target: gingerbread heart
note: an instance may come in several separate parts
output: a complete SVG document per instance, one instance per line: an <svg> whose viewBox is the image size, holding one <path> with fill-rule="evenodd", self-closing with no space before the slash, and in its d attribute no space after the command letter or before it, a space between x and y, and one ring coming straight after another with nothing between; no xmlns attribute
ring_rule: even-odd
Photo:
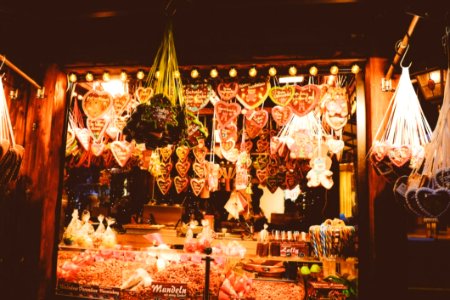
<svg viewBox="0 0 450 300"><path fill-rule="evenodd" d="M270 140L270 154L272 155L276 154L281 144L280 138L276 136L272 136Z"/></svg>
<svg viewBox="0 0 450 300"><path fill-rule="evenodd" d="M159 149L160 151L161 156L163 161L165 162L169 161L173 152L173 147L170 145L168 145Z"/></svg>
<svg viewBox="0 0 450 300"><path fill-rule="evenodd" d="M206 169L204 163L193 162L193 169L196 175L201 178L205 178L206 176Z"/></svg>
<svg viewBox="0 0 450 300"><path fill-rule="evenodd" d="M291 100L292 100L294 96L295 90L294 86L285 86L283 87L272 87L269 92L269 95L273 102L278 105L282 107L288 105Z"/></svg>
<svg viewBox="0 0 450 300"><path fill-rule="evenodd" d="M260 184L265 184L265 180L266 181L268 176L268 172L267 168L263 169L257 169L256 171L256 175L258 179Z"/></svg>
<svg viewBox="0 0 450 300"><path fill-rule="evenodd" d="M246 118L245 123L245 130L247 135L250 139L254 139L255 138L262 132L262 128L258 126L256 126L248 120Z"/></svg>
<svg viewBox="0 0 450 300"><path fill-rule="evenodd" d="M273 119L276 123L278 126L282 126L286 125L291 118L293 114L292 110L290 106L276 106L272 108L271 113Z"/></svg>
<svg viewBox="0 0 450 300"><path fill-rule="evenodd" d="M229 124L224 126L219 129L219 137L220 141L227 141L231 139L235 141L237 141L238 136L237 127L235 124L230 124L232 123Z"/></svg>
<svg viewBox="0 0 450 300"><path fill-rule="evenodd" d="M187 174L191 165L191 163L187 160L183 161L185 162L178 161L175 165L175 167L177 171L181 177L186 177Z"/></svg>
<svg viewBox="0 0 450 300"><path fill-rule="evenodd" d="M93 119L87 118L87 127L94 141L98 141L101 140L106 129L108 124L108 122L105 118L101 118Z"/></svg>
<svg viewBox="0 0 450 300"><path fill-rule="evenodd" d="M176 191L179 194L184 191L185 191L188 186L189 182L189 179L186 177L175 176L174 179L174 183Z"/></svg>
<svg viewBox="0 0 450 300"><path fill-rule="evenodd" d="M404 165L410 160L411 156L411 150L409 146L403 145L405 146L398 146L400 147L395 146L391 147L388 152L388 156L390 160L394 165L398 167L402 167Z"/></svg>
<svg viewBox="0 0 450 300"><path fill-rule="evenodd" d="M243 106L249 109L254 109L262 104L266 99L269 93L270 85L269 81L264 83L248 84L240 85L237 93L236 97Z"/></svg>
<svg viewBox="0 0 450 300"><path fill-rule="evenodd" d="M232 122L236 122L239 115L241 111L241 108L239 104L235 103L229 103L222 101L218 101L220 102L217 102L214 109L216 114L217 120L219 124L219 128L227 125Z"/></svg>
<svg viewBox="0 0 450 300"><path fill-rule="evenodd" d="M414 214L418 216L423 216L423 213L418 205L418 203L416 199L416 196L417 188L411 188L406 191L405 198L405 203L409 211Z"/></svg>
<svg viewBox="0 0 450 300"><path fill-rule="evenodd" d="M194 195L199 196L205 185L205 179L203 178L192 178L190 181L190 183L192 190L194 194Z"/></svg>
<svg viewBox="0 0 450 300"><path fill-rule="evenodd" d="M160 163L160 176L165 178L170 176L171 171L173 167L173 164L171 162L163 163L164 162Z"/></svg>
<svg viewBox="0 0 450 300"><path fill-rule="evenodd" d="M387 155L389 148L389 146L382 142L375 142L374 146L372 147L372 151L371 151L374 157L377 161L381 161Z"/></svg>
<svg viewBox="0 0 450 300"><path fill-rule="evenodd" d="M278 186L278 178L275 176L269 176L266 181L266 185L269 190L272 194L277 190Z"/></svg>
<svg viewBox="0 0 450 300"><path fill-rule="evenodd" d="M122 167L124 167L128 161L131 156L131 145L129 142L125 141L114 141L110 143L110 148L113 155L117 163Z"/></svg>
<svg viewBox="0 0 450 300"><path fill-rule="evenodd" d="M253 164L255 169L264 169L268 166L269 162L269 158L265 155L261 155L259 156L258 156Z"/></svg>
<svg viewBox="0 0 450 300"><path fill-rule="evenodd" d="M336 154L341 152L344 148L345 144L342 140L338 140L331 138L327 140L326 143L332 153Z"/></svg>
<svg viewBox="0 0 450 300"><path fill-rule="evenodd" d="M95 141L91 144L91 148L90 149L92 154L97 157L101 155L103 153L105 146L105 144L101 142L95 142Z"/></svg>
<svg viewBox="0 0 450 300"><path fill-rule="evenodd" d="M193 84L189 85L184 85L184 97L186 109L192 112L197 112L203 108L208 104L209 100L209 92L210 86L206 84Z"/></svg>
<svg viewBox="0 0 450 300"><path fill-rule="evenodd" d="M286 172L285 179L285 183L288 189L290 190L294 188L299 182L298 181L298 176L293 172Z"/></svg>
<svg viewBox="0 0 450 300"><path fill-rule="evenodd" d="M128 116L124 116L120 117L116 117L114 120L114 125L118 128L120 132L122 132L126 125L129 118Z"/></svg>
<svg viewBox="0 0 450 300"><path fill-rule="evenodd" d="M169 192L170 189L172 184L172 179L169 177L165 178L161 178L161 177L156 180L157 182L157 184L162 194L165 195Z"/></svg>
<svg viewBox="0 0 450 300"><path fill-rule="evenodd" d="M292 99L289 103L289 105L292 109L295 114L300 117L304 116L314 109L318 102L320 98L321 93L320 88L315 85L310 85L300 86L296 85L294 95Z"/></svg>
<svg viewBox="0 0 450 300"><path fill-rule="evenodd" d="M127 107L129 102L131 98L129 94L125 94L123 95L115 95L113 99L113 107L114 111L117 116L120 116Z"/></svg>
<svg viewBox="0 0 450 300"><path fill-rule="evenodd" d="M102 91L91 90L84 95L82 102L82 107L84 112L88 118L93 119L99 118L108 112L113 102L113 98L109 93Z"/></svg>
<svg viewBox="0 0 450 300"><path fill-rule="evenodd" d="M176 154L179 160L183 162L184 161L188 158L188 155L190 151L190 148L188 146L184 145L183 145L176 148Z"/></svg>
<svg viewBox="0 0 450 300"><path fill-rule="evenodd" d="M246 114L245 116L248 121L253 125L257 127L262 128L267 124L268 120L268 113L266 110L260 109L262 110L249 110Z"/></svg>
<svg viewBox="0 0 450 300"><path fill-rule="evenodd" d="M329 116L334 117L332 116L337 116L345 118L348 116L348 103L347 99L340 97L336 97L327 101L325 105L326 112L327 112Z"/></svg>
<svg viewBox="0 0 450 300"><path fill-rule="evenodd" d="M450 168L442 168L444 169L437 170L434 176L434 178L435 182L438 187L450 190Z"/></svg>
<svg viewBox="0 0 450 300"><path fill-rule="evenodd" d="M217 91L222 101L228 101L232 99L236 96L239 86L237 82L233 82L229 83L220 83L217 87Z"/></svg>
<svg viewBox="0 0 450 300"><path fill-rule="evenodd" d="M87 151L89 150L90 140L90 133L88 129L86 128L81 129L79 128L74 128L75 135L77 139L83 148L83 149Z"/></svg>
<svg viewBox="0 0 450 300"><path fill-rule="evenodd" d="M259 153L263 153L269 150L269 141L265 140L259 139L256 144L257 148L257 150Z"/></svg>
<svg viewBox="0 0 450 300"><path fill-rule="evenodd" d="M251 153L251 151L253 147L253 142L249 140L246 141L240 145L239 149L241 149L241 151L246 151L247 153Z"/></svg>
<svg viewBox="0 0 450 300"><path fill-rule="evenodd" d="M154 92L152 88L151 87L143 88L145 87L141 87L137 88L135 93L136 97L140 103L147 103L153 95Z"/></svg>
<svg viewBox="0 0 450 300"><path fill-rule="evenodd" d="M220 142L220 146L221 150L226 152L231 150L235 148L235 141L232 139L228 139L228 140Z"/></svg>
<svg viewBox="0 0 450 300"><path fill-rule="evenodd" d="M198 162L203 163L207 154L208 150L203 146L204 147L200 147L200 145L193 147L192 149L194 156Z"/></svg>
<svg viewBox="0 0 450 300"><path fill-rule="evenodd" d="M424 214L429 217L438 218L444 214L450 207L450 190L442 188L438 189L431 189L427 187L423 187L416 190L416 199L419 207Z"/></svg>
<svg viewBox="0 0 450 300"><path fill-rule="evenodd" d="M140 162L140 168L143 170L148 170L150 166L152 150L143 150L142 152L142 156Z"/></svg>

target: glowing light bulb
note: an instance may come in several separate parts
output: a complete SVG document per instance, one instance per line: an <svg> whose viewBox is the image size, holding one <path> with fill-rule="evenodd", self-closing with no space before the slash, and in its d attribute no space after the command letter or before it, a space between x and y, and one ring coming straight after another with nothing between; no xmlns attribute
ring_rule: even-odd
<svg viewBox="0 0 450 300"><path fill-rule="evenodd" d="M94 77L92 73L90 72L88 72L85 76L86 81L90 82L94 80Z"/></svg>
<svg viewBox="0 0 450 300"><path fill-rule="evenodd" d="M237 76L237 71L234 67L230 69L229 72L229 76L233 78Z"/></svg>
<svg viewBox="0 0 450 300"><path fill-rule="evenodd" d="M77 81L77 75L74 73L70 73L69 76L69 81L73 83Z"/></svg>
<svg viewBox="0 0 450 300"><path fill-rule="evenodd" d="M272 77L276 75L277 73L277 71L275 67L270 67L268 72L271 77L272 75Z"/></svg>
<svg viewBox="0 0 450 300"><path fill-rule="evenodd" d="M249 72L249 76L251 77L255 77L257 74L257 69L255 67L251 67L253 68L250 68Z"/></svg>
<svg viewBox="0 0 450 300"><path fill-rule="evenodd" d="M218 76L218 72L216 68L214 68L210 71L210 75L212 78L216 78Z"/></svg>
<svg viewBox="0 0 450 300"><path fill-rule="evenodd" d="M127 77L128 77L127 73L124 71L123 70L120 74L120 80L124 82L127 81Z"/></svg>
<svg viewBox="0 0 450 300"><path fill-rule="evenodd" d="M288 71L289 75L294 76L297 74L297 68L294 66L290 66L292 67L289 67Z"/></svg>
<svg viewBox="0 0 450 300"><path fill-rule="evenodd" d="M191 78L195 79L199 77L199 71L196 69L192 69L190 74L191 76Z"/></svg>
<svg viewBox="0 0 450 300"><path fill-rule="evenodd" d="M318 71L317 67L315 66L311 66L313 67L310 67L309 71L310 75L315 76L317 75Z"/></svg>
<svg viewBox="0 0 450 300"><path fill-rule="evenodd" d="M360 69L360 67L356 64L354 64L353 66L352 64L351 71L354 75L355 74L359 73Z"/></svg>
<svg viewBox="0 0 450 300"><path fill-rule="evenodd" d="M137 75L136 75L138 80L140 80L144 79L145 75L144 71L143 70L139 70L137 73Z"/></svg>
<svg viewBox="0 0 450 300"><path fill-rule="evenodd" d="M339 70L339 68L335 65L334 65L330 67L330 72L333 76L334 75L338 74Z"/></svg>
<svg viewBox="0 0 450 300"><path fill-rule="evenodd" d="M109 72L104 72L102 77L103 81L107 82L108 81L110 80L110 76Z"/></svg>
<svg viewBox="0 0 450 300"><path fill-rule="evenodd" d="M174 73L174 78L178 79L178 77L179 79L181 75L179 71L177 69Z"/></svg>

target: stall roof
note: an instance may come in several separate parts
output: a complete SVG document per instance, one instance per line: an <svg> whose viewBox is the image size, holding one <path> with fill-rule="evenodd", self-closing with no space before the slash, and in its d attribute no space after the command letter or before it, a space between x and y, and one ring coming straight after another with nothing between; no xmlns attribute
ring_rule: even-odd
<svg viewBox="0 0 450 300"><path fill-rule="evenodd" d="M314 0L157 0L147 1L143 0L51 1L28 1L17 0L0 2L0 53L12 58L17 62L26 66L55 62L62 65L81 63L106 63L151 65L160 42L167 14L174 13L175 37L179 63L185 65L223 64L244 62L269 58L286 57L300 59L364 57L374 55L393 58L395 42L403 37L414 13L422 17L412 38L409 59L415 61L415 66L445 64L445 56L440 42L448 21L449 10L447 1L426 1Z"/></svg>

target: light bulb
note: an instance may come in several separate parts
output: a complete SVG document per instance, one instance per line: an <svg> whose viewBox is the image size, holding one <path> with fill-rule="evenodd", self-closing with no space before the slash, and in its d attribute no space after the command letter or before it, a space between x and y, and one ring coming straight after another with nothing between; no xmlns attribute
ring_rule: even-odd
<svg viewBox="0 0 450 300"><path fill-rule="evenodd" d="M128 77L127 73L124 71L123 70L120 74L120 80L124 82L127 81L127 77Z"/></svg>
<svg viewBox="0 0 450 300"><path fill-rule="evenodd" d="M199 77L199 73L197 69L192 69L190 74L191 76L191 78L195 79Z"/></svg>
<svg viewBox="0 0 450 300"><path fill-rule="evenodd" d="M179 71L177 70L175 71L174 72L174 78L178 79L178 77L179 79L181 75Z"/></svg>
<svg viewBox="0 0 450 300"><path fill-rule="evenodd" d="M330 67L330 73L333 75L337 75L339 71L339 68L335 65L334 65Z"/></svg>
<svg viewBox="0 0 450 300"><path fill-rule="evenodd" d="M145 75L144 71L143 70L139 70L137 73L137 75L136 75L138 80L140 80L144 79Z"/></svg>
<svg viewBox="0 0 450 300"><path fill-rule="evenodd" d="M103 81L107 82L108 81L110 80L110 76L109 72L104 72L102 77Z"/></svg>
<svg viewBox="0 0 450 300"><path fill-rule="evenodd" d="M288 71L289 75L294 76L297 74L297 68L294 66L290 66L292 67L289 67Z"/></svg>
<svg viewBox="0 0 450 300"><path fill-rule="evenodd" d="M230 69L229 72L229 76L233 78L237 76L237 71L234 67Z"/></svg>
<svg viewBox="0 0 450 300"><path fill-rule="evenodd" d="M353 74L357 74L360 70L360 67L356 64L354 64L353 66L352 64L351 71Z"/></svg>
<svg viewBox="0 0 450 300"><path fill-rule="evenodd" d="M69 76L69 81L73 83L77 81L77 75L74 73L70 73Z"/></svg>
<svg viewBox="0 0 450 300"><path fill-rule="evenodd" d="M255 67L251 67L253 68L250 68L249 72L249 76L251 77L255 77L257 74L257 69Z"/></svg>
<svg viewBox="0 0 450 300"><path fill-rule="evenodd" d="M317 67L315 66L311 66L313 67L310 67L309 71L310 75L315 76L317 75L318 71Z"/></svg>
<svg viewBox="0 0 450 300"><path fill-rule="evenodd" d="M276 75L277 73L277 71L275 67L270 67L268 72L271 77L272 75L272 77Z"/></svg>
<svg viewBox="0 0 450 300"><path fill-rule="evenodd" d="M218 72L216 68L214 68L210 71L210 75L212 78L216 78L218 76Z"/></svg>

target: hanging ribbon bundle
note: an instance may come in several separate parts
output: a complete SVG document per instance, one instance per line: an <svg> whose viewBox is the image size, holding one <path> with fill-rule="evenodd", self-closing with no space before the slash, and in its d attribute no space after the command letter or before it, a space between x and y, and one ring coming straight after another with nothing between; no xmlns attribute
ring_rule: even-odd
<svg viewBox="0 0 450 300"><path fill-rule="evenodd" d="M22 160L23 158L24 148L16 143L7 105L4 88L3 87L2 78L0 78L0 175L0 188L4 188L8 183L17 179Z"/></svg>
<svg viewBox="0 0 450 300"><path fill-rule="evenodd" d="M135 111L131 116L124 130L124 134L126 134L128 139L133 139L140 143L145 143L147 148L151 149L177 143L181 138L182 133L186 126L185 119L184 109L180 109L184 104L183 88L176 55L173 33L173 27L171 21L169 21L165 31L162 43L155 58L147 79L145 83L146 87L135 92L145 94L138 98L140 102Z"/></svg>
<svg viewBox="0 0 450 300"><path fill-rule="evenodd" d="M431 138L430 144L426 147L425 156L422 164L418 165L412 172L408 178L405 196L406 206L409 210L418 215L423 217L438 218L444 214L450 207L450 72L447 73L445 92L443 101L436 127Z"/></svg>
<svg viewBox="0 0 450 300"><path fill-rule="evenodd" d="M378 174L386 178L390 182L394 182L401 174L406 175L410 173L411 169L419 166L424 156L424 147L430 142L431 130L425 117L410 79L408 68L402 67L402 73L399 80L398 86L389 104L387 111L375 137L371 148L369 151L369 157L371 162Z"/></svg>

